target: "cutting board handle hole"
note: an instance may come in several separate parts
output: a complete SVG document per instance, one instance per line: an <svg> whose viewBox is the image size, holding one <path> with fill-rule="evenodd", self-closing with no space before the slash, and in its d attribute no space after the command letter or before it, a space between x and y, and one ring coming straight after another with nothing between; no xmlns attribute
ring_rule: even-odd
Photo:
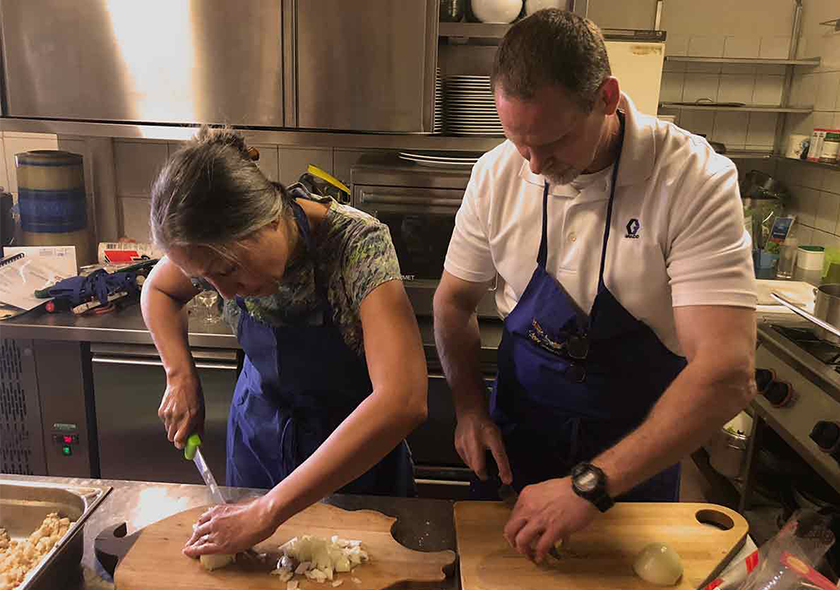
<svg viewBox="0 0 840 590"><path fill-rule="evenodd" d="M699 523L713 526L721 530L727 531L734 528L735 524L732 518L725 514L716 510L707 509L697 511L695 517Z"/></svg>

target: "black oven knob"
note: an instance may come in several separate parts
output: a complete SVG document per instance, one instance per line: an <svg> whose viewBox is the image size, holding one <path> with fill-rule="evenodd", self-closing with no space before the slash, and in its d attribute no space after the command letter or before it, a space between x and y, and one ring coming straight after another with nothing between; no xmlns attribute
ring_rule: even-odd
<svg viewBox="0 0 840 590"><path fill-rule="evenodd" d="M775 372L771 369L762 369L760 368L755 370L755 379L758 392L763 394L776 378Z"/></svg>
<svg viewBox="0 0 840 590"><path fill-rule="evenodd" d="M789 383L782 381L773 381L766 389L763 393L767 400L775 407L785 407L792 404L793 398L793 389Z"/></svg>
<svg viewBox="0 0 840 590"><path fill-rule="evenodd" d="M840 451L840 426L837 422L821 421L815 425L810 434L810 437L818 446L823 452L834 454Z"/></svg>

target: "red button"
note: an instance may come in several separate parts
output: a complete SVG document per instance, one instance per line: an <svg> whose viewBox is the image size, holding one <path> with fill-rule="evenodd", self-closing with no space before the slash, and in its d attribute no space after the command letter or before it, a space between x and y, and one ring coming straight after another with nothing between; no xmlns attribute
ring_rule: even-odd
<svg viewBox="0 0 840 590"><path fill-rule="evenodd" d="M67 444L71 444L73 441L73 437L71 436L64 436L63 438L63 442Z"/></svg>

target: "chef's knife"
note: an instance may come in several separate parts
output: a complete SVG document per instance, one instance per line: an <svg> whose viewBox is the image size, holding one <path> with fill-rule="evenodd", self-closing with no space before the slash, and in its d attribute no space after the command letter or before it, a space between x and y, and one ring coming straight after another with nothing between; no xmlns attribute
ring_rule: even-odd
<svg viewBox="0 0 840 590"><path fill-rule="evenodd" d="M491 451L487 450L485 456L485 470L489 481L498 486L498 493L501 500L511 508L515 506L518 498L518 494L514 488L510 485L502 482L500 477L496 461Z"/></svg>
<svg viewBox="0 0 840 590"><path fill-rule="evenodd" d="M199 448L202 442L198 434L192 434L188 439L184 452L185 458L194 462L198 470L209 490L213 501L219 504L225 504L227 502Z"/></svg>

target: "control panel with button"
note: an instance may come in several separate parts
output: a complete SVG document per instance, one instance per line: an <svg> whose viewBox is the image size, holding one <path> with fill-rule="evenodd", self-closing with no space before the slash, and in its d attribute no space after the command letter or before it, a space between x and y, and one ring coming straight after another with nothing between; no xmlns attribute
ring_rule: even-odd
<svg viewBox="0 0 840 590"><path fill-rule="evenodd" d="M68 457L73 455L73 449L75 445L78 445L79 441L79 437L77 433L62 433L58 434L53 434L52 438L54 443L58 446L62 456Z"/></svg>

